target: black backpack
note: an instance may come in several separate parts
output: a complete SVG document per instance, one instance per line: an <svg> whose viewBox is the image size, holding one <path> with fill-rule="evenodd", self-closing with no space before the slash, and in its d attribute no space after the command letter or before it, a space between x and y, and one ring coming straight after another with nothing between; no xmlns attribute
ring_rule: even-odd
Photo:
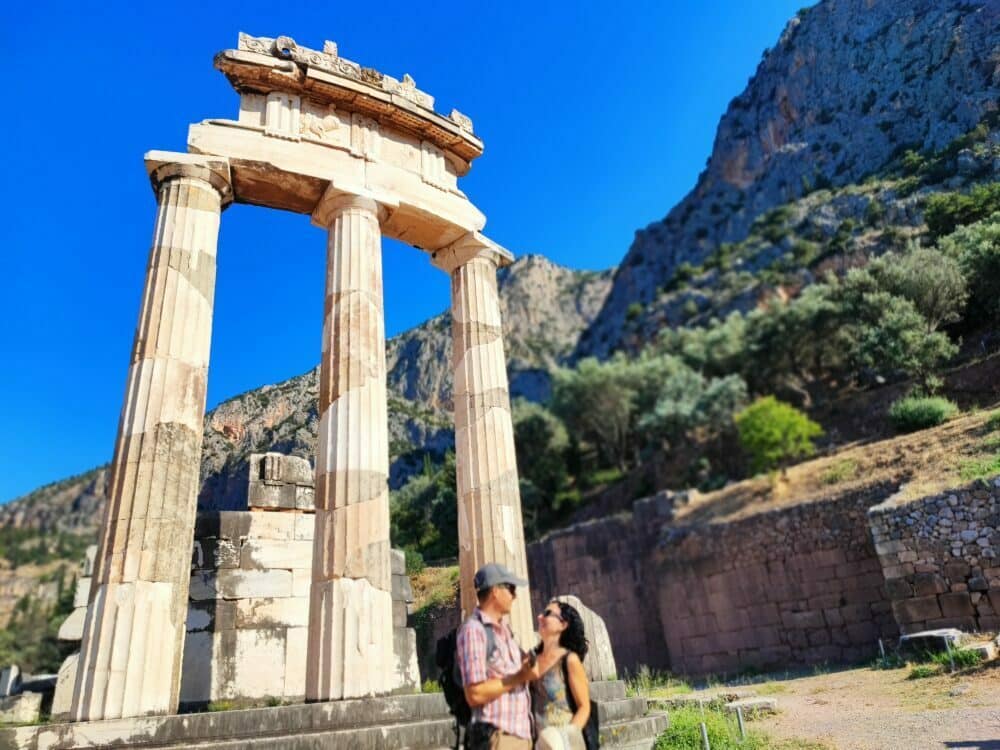
<svg viewBox="0 0 1000 750"><path fill-rule="evenodd" d="M588 720L582 732L587 750L597 750L600 746L600 731L598 713L598 706L595 701L590 699L590 712ZM571 711L575 714L577 708L569 683L567 663L567 658L563 657L561 666L563 679L566 689L567 700Z"/></svg>
<svg viewBox="0 0 1000 750"><path fill-rule="evenodd" d="M450 711L456 717L456 748L461 744L462 730L467 727L471 719L471 708L466 701L457 654L457 627L438 640L436 650L436 663L440 671L438 681ZM492 628L484 626L487 640L487 662L496 650L495 637Z"/></svg>

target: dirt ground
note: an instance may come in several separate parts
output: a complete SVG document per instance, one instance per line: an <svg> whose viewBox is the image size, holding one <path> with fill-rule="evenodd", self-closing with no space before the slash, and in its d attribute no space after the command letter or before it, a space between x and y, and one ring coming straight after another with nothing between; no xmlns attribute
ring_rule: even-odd
<svg viewBox="0 0 1000 750"><path fill-rule="evenodd" d="M910 667L888 670L862 668L770 681L752 688L761 696L773 696L778 702L779 714L759 720L754 724L776 738L799 738L822 742L833 750L1000 750L1000 665L995 662L987 666L953 675L940 675L922 679L908 679Z"/></svg>

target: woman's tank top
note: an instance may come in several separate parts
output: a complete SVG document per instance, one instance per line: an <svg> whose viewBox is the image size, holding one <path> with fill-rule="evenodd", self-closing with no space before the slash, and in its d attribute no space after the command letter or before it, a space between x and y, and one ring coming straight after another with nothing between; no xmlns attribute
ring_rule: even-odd
<svg viewBox="0 0 1000 750"><path fill-rule="evenodd" d="M563 661L567 658L566 654L538 680L531 684L532 692L532 706L536 724L539 730L549 726L564 726L572 720L573 714L568 701L568 687L565 682Z"/></svg>

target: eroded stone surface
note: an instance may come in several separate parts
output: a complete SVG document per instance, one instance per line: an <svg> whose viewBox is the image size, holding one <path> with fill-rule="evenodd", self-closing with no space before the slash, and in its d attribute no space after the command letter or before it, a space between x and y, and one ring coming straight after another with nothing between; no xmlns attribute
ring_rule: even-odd
<svg viewBox="0 0 1000 750"><path fill-rule="evenodd" d="M582 603L578 597L571 595L562 595L555 598L559 601L568 603L579 612L583 621L585 634L589 642L589 650L584 660L584 664L588 677L592 681L604 681L617 679L617 669L609 635L604 619L595 612Z"/></svg>

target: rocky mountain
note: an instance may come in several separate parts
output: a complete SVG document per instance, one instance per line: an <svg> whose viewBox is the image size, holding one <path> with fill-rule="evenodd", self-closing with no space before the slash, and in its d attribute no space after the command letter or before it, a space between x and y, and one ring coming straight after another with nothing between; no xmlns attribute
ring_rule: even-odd
<svg viewBox="0 0 1000 750"><path fill-rule="evenodd" d="M498 275L512 395L538 399L548 392L548 373L568 357L601 307L610 286L611 272L574 271L557 265L540 256L524 256ZM280 383L267 385L223 402L206 414L199 507L236 510L245 506L248 457L251 453L272 450L313 458L318 427L317 406L318 368ZM451 367L452 351L450 314L445 312L387 342L391 468L390 485L397 487L422 466L425 453L440 456L453 445L451 406ZM79 476L51 484L0 507L0 527L34 528L42 531L75 530L89 533L96 529L105 496L106 466Z"/></svg>
<svg viewBox="0 0 1000 750"><path fill-rule="evenodd" d="M848 217L857 224L874 196L888 221L904 228L921 224L920 211L911 193L886 183L866 196L839 196L837 191L877 175L908 150L925 155L937 154L990 118L997 110L1000 87L1000 3L996 0L828 0L802 10L790 20L774 48L766 51L746 89L732 100L717 129L712 153L693 190L662 219L639 231L615 275L612 289L595 323L582 338L576 355L606 356L617 349L636 350L664 325L677 325L697 317L755 305L759 291L748 279L731 279L721 307L716 295L676 289L709 267L729 245L762 239L761 217L786 205L795 216L781 216L785 225L812 219L810 243L830 240ZM747 272L759 271L791 251L790 265L804 267L807 259L795 257L794 236L774 232L733 260L747 264ZM989 154L969 152L966 177L982 177L980 166L997 175ZM719 272L693 285L718 291ZM960 171L962 154L952 153L951 175ZM995 121L982 140L997 146ZM811 204L796 203L811 196ZM968 164L977 157L986 162Z"/></svg>

